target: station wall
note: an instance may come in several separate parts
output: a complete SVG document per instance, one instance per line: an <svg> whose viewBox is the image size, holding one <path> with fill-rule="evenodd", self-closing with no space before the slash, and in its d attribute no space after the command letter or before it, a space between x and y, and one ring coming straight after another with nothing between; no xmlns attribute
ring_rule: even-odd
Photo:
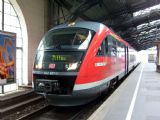
<svg viewBox="0 0 160 120"><path fill-rule="evenodd" d="M35 53L39 43L42 38L42 37L47 30L48 32L48 0L10 0L10 1L13 5L19 17L21 26L22 27L23 45L24 50L23 69L23 84L26 85L31 83L32 81L32 69Z"/></svg>
<svg viewBox="0 0 160 120"><path fill-rule="evenodd" d="M60 7L56 3L52 4L50 4L54 2L52 1L51 0L49 4L49 0L10 0L16 11L20 20L21 28L22 26L23 45L23 79L22 83L23 85L27 85L32 83L32 69L36 50L43 36L49 29L58 24L62 24L67 18L69 14L68 9L67 11L64 7L62 12L57 9ZM78 21L80 20L82 19L78 19ZM65 15L65 20L64 18Z"/></svg>
<svg viewBox="0 0 160 120"><path fill-rule="evenodd" d="M47 0L17 0L17 2L19 5L23 13L26 23L28 35L28 81L29 85L31 83L32 75L32 69L35 53L39 43L41 39L44 34L48 29L48 23Z"/></svg>

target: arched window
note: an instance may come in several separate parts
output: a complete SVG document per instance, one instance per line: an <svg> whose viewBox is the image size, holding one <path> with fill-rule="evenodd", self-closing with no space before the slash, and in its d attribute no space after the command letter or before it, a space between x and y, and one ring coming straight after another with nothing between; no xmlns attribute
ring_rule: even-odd
<svg viewBox="0 0 160 120"><path fill-rule="evenodd" d="M16 79L18 84L21 85L22 85L23 77L23 71L22 67L23 63L23 54L22 56L23 48L23 41L21 27L19 19L17 14L12 5L9 1L10 0L0 0L0 30L8 31L9 32L13 32L17 34L16 43L16 63L19 63L17 64L16 65Z"/></svg>

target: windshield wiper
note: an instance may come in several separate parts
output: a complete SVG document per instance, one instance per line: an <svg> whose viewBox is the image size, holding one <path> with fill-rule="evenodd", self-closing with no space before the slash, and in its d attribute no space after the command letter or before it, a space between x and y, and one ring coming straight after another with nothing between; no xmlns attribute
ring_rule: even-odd
<svg viewBox="0 0 160 120"><path fill-rule="evenodd" d="M49 46L45 48L46 50L57 49L61 49L61 45L59 43L58 45L50 46Z"/></svg>

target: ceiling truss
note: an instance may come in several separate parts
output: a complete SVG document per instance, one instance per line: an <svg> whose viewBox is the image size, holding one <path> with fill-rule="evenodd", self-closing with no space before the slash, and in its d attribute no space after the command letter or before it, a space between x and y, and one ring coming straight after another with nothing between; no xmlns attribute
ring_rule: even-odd
<svg viewBox="0 0 160 120"><path fill-rule="evenodd" d="M149 12L143 13L144 12L142 10L155 5L160 4L160 0L108 0L49 0L54 4L58 4L63 11L63 7L69 11L69 15L66 16L64 15L65 22L69 21L73 21L77 19L79 17L85 20L93 21L102 22L111 28L119 35L125 40L131 44L134 48L138 50L142 50L147 49L154 46L154 42L160 39L160 7L156 9L150 10ZM140 11L141 9L142 13L136 16L134 16L134 12Z"/></svg>

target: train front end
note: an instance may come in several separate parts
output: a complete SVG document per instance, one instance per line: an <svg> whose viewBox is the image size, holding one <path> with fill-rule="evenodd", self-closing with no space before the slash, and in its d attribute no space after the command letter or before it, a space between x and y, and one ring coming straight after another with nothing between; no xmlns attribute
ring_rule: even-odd
<svg viewBox="0 0 160 120"><path fill-rule="evenodd" d="M39 46L36 54L35 61L33 69L33 77L34 89L37 93L45 95L46 99L47 100L49 104L57 106L71 106L80 105L86 103L90 101L90 99L94 99L89 94L83 91L74 91L74 87L76 79L78 75L88 48L89 45L95 33L94 31L89 29L77 27L65 27L63 28L53 29L48 32L43 38Z"/></svg>

